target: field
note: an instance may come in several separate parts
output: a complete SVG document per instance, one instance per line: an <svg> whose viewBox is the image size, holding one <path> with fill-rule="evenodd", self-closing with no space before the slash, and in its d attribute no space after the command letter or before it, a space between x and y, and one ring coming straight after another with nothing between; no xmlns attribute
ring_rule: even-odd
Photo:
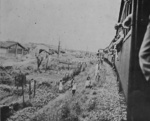
<svg viewBox="0 0 150 121"><path fill-rule="evenodd" d="M87 55L86 53L82 53L78 51L70 51L64 54L61 54L59 58L55 55L52 56L51 62L47 70L45 70L45 61L43 61L40 67L40 71L37 71L37 67L36 58L30 55L27 56L20 59L17 59L5 57L1 57L1 67L0 94L0 105L9 105L13 106L13 110L11 112L8 116L6 120L11 121L115 121L126 120L126 107L123 96L118 93L118 86L116 80L116 75L114 71L105 61L100 72L100 80L95 80L94 76L96 60L94 55ZM16 88L14 76L21 70L22 73L29 73L26 77L26 86L24 86L24 102L23 104L22 87ZM77 84L77 90L74 96L72 96L71 87L71 77L74 77L75 81ZM92 88L85 88L85 84L88 74L91 78ZM58 89L58 82L63 79L63 91L61 94Z"/></svg>

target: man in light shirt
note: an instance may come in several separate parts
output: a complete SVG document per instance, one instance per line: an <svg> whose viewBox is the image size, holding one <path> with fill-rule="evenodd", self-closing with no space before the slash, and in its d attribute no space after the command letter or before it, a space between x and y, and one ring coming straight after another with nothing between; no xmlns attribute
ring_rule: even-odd
<svg viewBox="0 0 150 121"><path fill-rule="evenodd" d="M63 89L63 84L62 80L60 80L59 85L59 92L62 93Z"/></svg>
<svg viewBox="0 0 150 121"><path fill-rule="evenodd" d="M139 63L142 71L145 77L146 81L150 81L150 18L149 21L145 35L140 49L139 54Z"/></svg>
<svg viewBox="0 0 150 121"><path fill-rule="evenodd" d="M91 88L91 81L89 76L88 76L85 84L85 88Z"/></svg>
<svg viewBox="0 0 150 121"><path fill-rule="evenodd" d="M95 82L96 80L99 76L99 64L97 63L95 67L95 74L94 72Z"/></svg>

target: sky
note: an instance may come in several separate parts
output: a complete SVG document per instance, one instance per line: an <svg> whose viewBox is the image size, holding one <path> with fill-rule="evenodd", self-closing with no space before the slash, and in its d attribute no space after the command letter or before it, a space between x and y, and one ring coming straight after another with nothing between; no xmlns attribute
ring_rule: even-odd
<svg viewBox="0 0 150 121"><path fill-rule="evenodd" d="M118 19L119 12L120 6L120 0L0 0L0 41L4 41L9 40L17 41L22 43L29 42L43 43L53 45L58 45L58 41L61 40L61 47L69 49L86 50L96 52L99 48L103 48L107 47L115 35L114 26Z"/></svg>

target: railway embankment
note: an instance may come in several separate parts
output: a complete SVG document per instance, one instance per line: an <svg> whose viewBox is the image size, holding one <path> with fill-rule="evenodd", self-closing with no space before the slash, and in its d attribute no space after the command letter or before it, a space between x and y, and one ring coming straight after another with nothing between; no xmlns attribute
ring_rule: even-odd
<svg viewBox="0 0 150 121"><path fill-rule="evenodd" d="M95 65L90 65L82 72L77 76L76 75L75 80L77 83L77 91L75 95L76 96L72 96L70 88L63 93L59 94L54 98L52 100L48 100L48 102L39 110L34 111L33 107L29 107L24 109L19 112L14 116L12 118L15 117L20 120L37 121L105 121L117 121L126 120L126 107L124 99L122 95L118 93L118 86L116 80L117 78L115 73L111 67L106 63L105 62L100 71L100 79L95 81L94 77L94 73ZM92 86L92 88L85 88L85 84L87 76L88 74L91 78ZM50 96L46 96L41 99L47 98ZM68 83L67 83L63 86L67 86ZM9 121L13 120L11 118L10 117ZM32 109L33 111L35 113L32 113Z"/></svg>

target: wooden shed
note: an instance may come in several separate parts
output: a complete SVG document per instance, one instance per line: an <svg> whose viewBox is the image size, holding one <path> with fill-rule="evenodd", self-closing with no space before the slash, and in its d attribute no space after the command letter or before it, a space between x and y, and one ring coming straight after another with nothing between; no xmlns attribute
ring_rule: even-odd
<svg viewBox="0 0 150 121"><path fill-rule="evenodd" d="M3 55L16 55L14 56L20 55L24 55L28 53L28 51L24 46L17 42L12 41L8 41L2 42L1 40L0 45L0 54Z"/></svg>

